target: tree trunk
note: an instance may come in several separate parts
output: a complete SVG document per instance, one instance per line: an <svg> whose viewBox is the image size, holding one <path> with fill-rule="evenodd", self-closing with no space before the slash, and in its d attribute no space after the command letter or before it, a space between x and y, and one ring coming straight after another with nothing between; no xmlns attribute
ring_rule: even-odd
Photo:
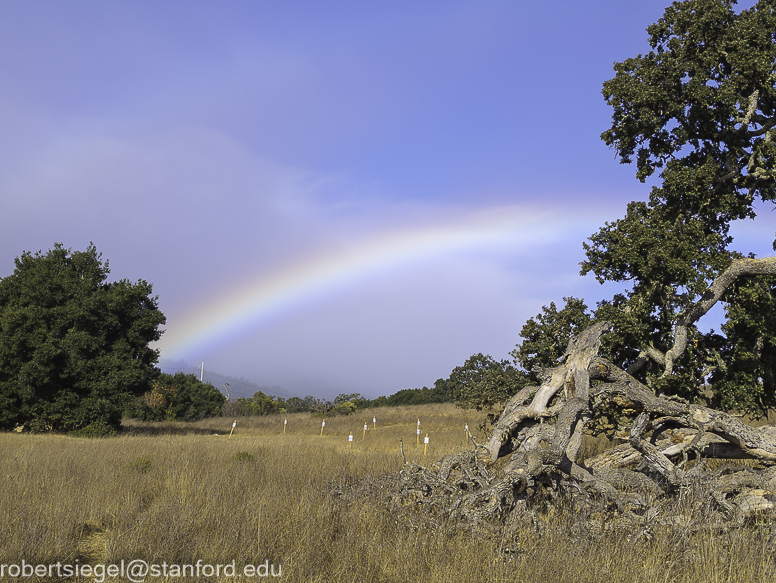
<svg viewBox="0 0 776 583"><path fill-rule="evenodd" d="M648 515L652 524L675 527L677 510L662 512L655 505L682 500L681 493L688 487L695 488L697 503L712 504L714 514L693 526L699 530L741 526L752 513L772 512L776 504L776 429L768 428L753 429L727 413L654 394L634 377L597 355L602 337L612 326L607 322L597 322L571 340L559 366L538 372L543 385L521 389L505 406L486 446L475 444L474 450L445 458L430 469L406 463L399 480L392 480L390 489L381 484L381 492L391 492L397 508L424 506L445 516L476 523L540 502L556 499L561 492L579 503L583 517L600 503L609 504L626 524L642 524ZM584 428L602 402L635 411L628 442L587 460L577 460ZM710 458L754 460L761 468L726 465L713 472L704 461ZM494 465L509 454L506 464Z"/></svg>

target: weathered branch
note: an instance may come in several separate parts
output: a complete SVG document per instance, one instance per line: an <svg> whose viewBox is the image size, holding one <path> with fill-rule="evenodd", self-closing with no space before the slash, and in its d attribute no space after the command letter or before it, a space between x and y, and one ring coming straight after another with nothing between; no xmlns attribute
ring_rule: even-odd
<svg viewBox="0 0 776 583"><path fill-rule="evenodd" d="M561 365L552 369L548 379L537 389L524 389L509 401L492 432L488 447L491 463L500 457L502 448L521 423L527 419L538 419L548 415L548 407L550 400L562 390L567 400L579 394L583 401L587 402L589 387L589 374L587 370L589 363L598 353L602 334L611 328L610 322L597 322L571 339L563 358L565 362ZM523 404L530 393L534 392L532 401L527 405Z"/></svg>
<svg viewBox="0 0 776 583"><path fill-rule="evenodd" d="M691 306L678 317L674 332L674 343L671 349L665 354L665 368L662 376L666 377L672 375L674 362L683 355L686 349L688 328L708 312L722 296L725 292L738 278L751 275L776 275L776 257L755 259L747 258L736 259L709 287L700 300Z"/></svg>

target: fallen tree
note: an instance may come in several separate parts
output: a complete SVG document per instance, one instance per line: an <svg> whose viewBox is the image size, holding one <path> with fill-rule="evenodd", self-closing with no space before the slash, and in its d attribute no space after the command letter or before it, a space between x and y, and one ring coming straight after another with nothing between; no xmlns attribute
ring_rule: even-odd
<svg viewBox="0 0 776 583"><path fill-rule="evenodd" d="M469 434L472 448L443 458L430 468L407 462L399 473L336 489L339 496L347 497L379 494L410 521L421 517L454 522L471 531L511 531L526 524L540 531L547 515L564 508L572 510L580 534L617 529L637 537L649 537L656 529L676 529L685 533L724 532L749 524L753 519L769 524L776 515L776 427L752 428L730 414L698 404L687 403L655 393L631 375L596 354L602 337L611 327L609 322L597 322L570 341L561 365L539 373L546 380L539 386L524 388L507 403L487 444L480 444ZM633 417L627 442L586 460L578 457L586 424L605 406L631 411ZM710 464L711 459L755 461L746 465ZM770 527L771 544L776 545L776 528Z"/></svg>

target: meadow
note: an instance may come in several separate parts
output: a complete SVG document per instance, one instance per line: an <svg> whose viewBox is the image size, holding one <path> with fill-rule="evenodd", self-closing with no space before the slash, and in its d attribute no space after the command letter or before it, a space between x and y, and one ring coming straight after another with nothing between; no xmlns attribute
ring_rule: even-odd
<svg viewBox="0 0 776 583"><path fill-rule="evenodd" d="M321 437L321 419L302 414L239 418L233 436L229 436L233 419L217 418L194 423L128 423L122 436L100 439L73 438L59 435L0 434L0 567L7 565L1 579L9 581L8 565L92 565L129 563L135 559L169 567L168 576L146 577L146 581L194 580L190 575L177 577L173 565L237 565L235 573L199 577L204 581L266 580L242 574L244 565L271 565L280 580L306 582L497 582L514 580L552 582L762 582L776 579L776 564L759 529L749 528L725 536L701 535L679 540L675 533L637 539L603 531L598 539L579 541L570 530L571 518L560 513L548 517L540 535L529 526L513 535L479 538L453 524L414 521L411 527L371 497L345 503L331 494L332 486L398 472L402 466L398 439L402 437L407 461L427 465L466 446L464 424L475 432L482 418L449 405L370 409L349 417L328 418ZM22 581L129 581L119 576L59 577L49 574L18 579ZM421 444L416 444L417 419L421 421ZM430 442L425 456L422 440L428 432Z"/></svg>

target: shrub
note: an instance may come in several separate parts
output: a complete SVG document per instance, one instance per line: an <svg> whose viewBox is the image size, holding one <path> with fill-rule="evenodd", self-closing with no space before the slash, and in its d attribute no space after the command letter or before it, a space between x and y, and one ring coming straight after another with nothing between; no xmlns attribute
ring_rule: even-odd
<svg viewBox="0 0 776 583"><path fill-rule="evenodd" d="M346 401L338 404L331 410L331 414L344 416L349 415L355 413L358 409L355 403L351 401Z"/></svg>
<svg viewBox="0 0 776 583"><path fill-rule="evenodd" d="M241 463L250 462L254 462L254 456L251 452L241 451L234 454L234 460Z"/></svg>
<svg viewBox="0 0 776 583"><path fill-rule="evenodd" d="M261 391L257 391L254 395L251 401L251 407L256 415L267 415L285 412L284 404L283 400L267 395Z"/></svg>
<svg viewBox="0 0 776 583"><path fill-rule="evenodd" d="M87 426L83 428L75 430L69 432L68 435L72 437L87 438L99 438L115 436L117 433L115 427L104 420L98 419Z"/></svg>
<svg viewBox="0 0 776 583"><path fill-rule="evenodd" d="M153 463L153 457L139 457L127 463L126 466L130 471L136 471L139 473L146 473L151 470Z"/></svg>
<svg viewBox="0 0 776 583"><path fill-rule="evenodd" d="M173 375L161 373L158 379L154 382L152 390L147 392L133 403L126 412L129 417L145 421L192 421L220 415L226 400L222 393L211 384L201 382L192 374L185 374L180 372Z"/></svg>

